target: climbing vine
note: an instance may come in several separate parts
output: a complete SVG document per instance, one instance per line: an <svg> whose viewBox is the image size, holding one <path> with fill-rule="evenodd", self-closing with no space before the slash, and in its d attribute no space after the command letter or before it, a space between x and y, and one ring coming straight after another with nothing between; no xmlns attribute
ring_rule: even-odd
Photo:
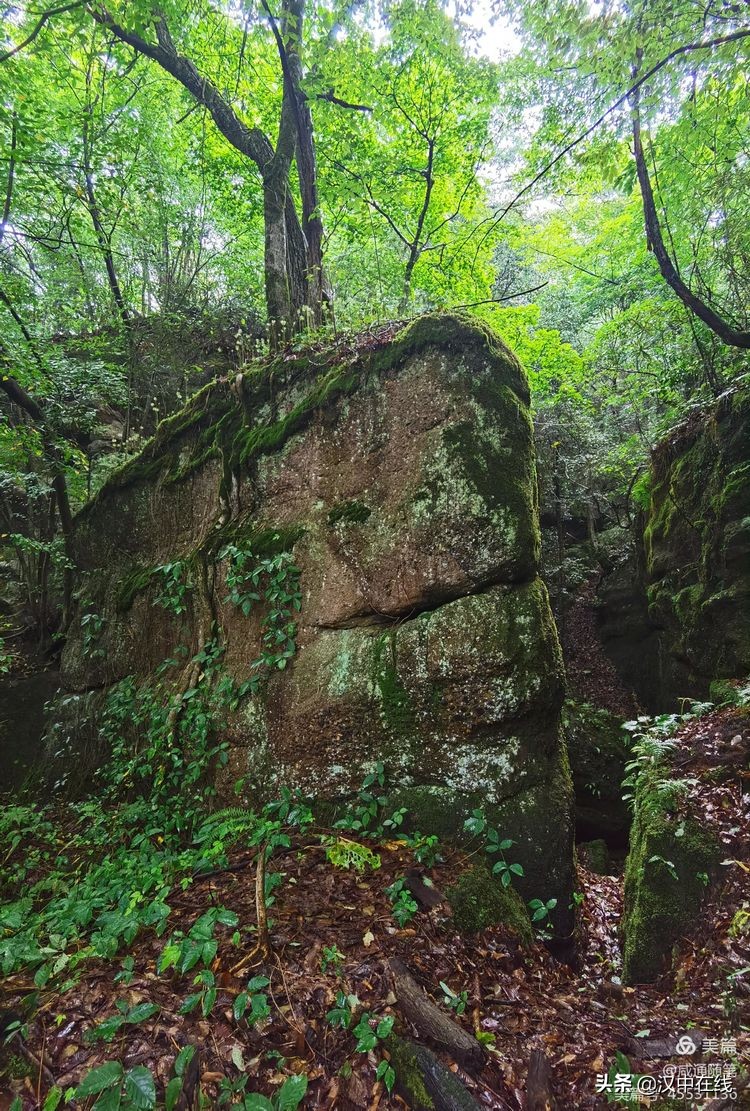
<svg viewBox="0 0 750 1111"><path fill-rule="evenodd" d="M267 608L263 619L260 655L250 663L250 679L241 687L242 693L255 693L264 677L276 670L284 670L295 652L297 627L294 615L301 610L300 571L295 564L291 551L283 551L261 558L254 554L251 547L231 544L220 549L219 559L228 561L226 580L229 593L226 599L239 608L245 617L249 617L257 605L265 603Z"/></svg>

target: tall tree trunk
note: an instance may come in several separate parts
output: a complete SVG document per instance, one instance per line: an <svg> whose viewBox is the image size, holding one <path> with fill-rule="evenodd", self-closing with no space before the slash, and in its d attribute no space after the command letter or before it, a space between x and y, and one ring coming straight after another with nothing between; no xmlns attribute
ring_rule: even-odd
<svg viewBox="0 0 750 1111"><path fill-rule="evenodd" d="M288 243L286 217L287 201L287 188L286 181L279 182L273 173L269 173L263 181L265 248L265 287L270 344L274 350L292 335L295 329L295 313L287 270Z"/></svg>
<svg viewBox="0 0 750 1111"><path fill-rule="evenodd" d="M90 118L94 106L88 101L84 109L85 113L83 127L83 159L84 183L88 209L98 245L104 261L109 287L123 326L128 331L130 323L130 317L116 271L110 238L104 228L95 192L94 177L91 158L91 150L92 142L90 124Z"/></svg>
<svg viewBox="0 0 750 1111"><path fill-rule="evenodd" d="M105 26L118 38L157 63L183 85L196 101L207 108L219 130L235 149L253 161L260 172L263 188L265 239L265 290L272 343L278 343L304 326L303 308L306 303L317 318L319 295L309 292L308 276L311 272L308 240L301 226L289 188L289 175L298 141L295 82L284 73L284 91L276 149L259 127L248 128L213 83L199 72L192 60L177 53L167 25L163 18L156 23L157 43L149 42L140 35L121 26L104 9L91 9L92 18ZM304 217L313 234L313 251L319 251L323 233L316 231L317 207L317 185L312 189L310 175L314 169L311 126L300 144L306 151ZM286 57L287 51L278 27L266 7L278 45L281 37L280 56ZM290 33L296 33L290 22Z"/></svg>
<svg viewBox="0 0 750 1111"><path fill-rule="evenodd" d="M91 123L93 116L94 103L91 95L92 71L90 59L86 74L86 102L84 106L82 145L84 184L88 210L98 245L104 261L108 284L122 325L126 348L127 372L127 412L121 442L128 443L131 425L133 384L135 369L135 350L131 318L117 274L111 240L104 227L96 195L92 162L93 137Z"/></svg>
<svg viewBox="0 0 750 1111"><path fill-rule="evenodd" d="M303 70L300 54L302 40L305 0L284 0L285 23L287 34L287 44L281 56L281 63L290 86L289 94L293 99L297 135L296 156L302 213L302 229L306 243L306 302L310 324L317 327L322 323L324 302L327 298L324 278L322 249L323 231L318 190L318 177L313 123L309 100L302 90Z"/></svg>

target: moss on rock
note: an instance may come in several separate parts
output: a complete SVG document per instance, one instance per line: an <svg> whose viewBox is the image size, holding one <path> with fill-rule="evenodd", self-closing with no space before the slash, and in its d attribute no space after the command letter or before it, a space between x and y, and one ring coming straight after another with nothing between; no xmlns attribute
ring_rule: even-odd
<svg viewBox="0 0 750 1111"><path fill-rule="evenodd" d="M147 567L135 566L120 580L116 590L115 605L116 611L121 614L127 613L132 606L136 596L148 589L157 569L153 567Z"/></svg>
<svg viewBox="0 0 750 1111"><path fill-rule="evenodd" d="M604 839L598 838L578 845L578 849L589 869L597 874L606 875L611 874L612 870L607 843Z"/></svg>
<svg viewBox="0 0 750 1111"><path fill-rule="evenodd" d="M362 502L357 500L352 500L335 505L328 513L327 520L329 526L353 524L362 524L371 516L372 510Z"/></svg>
<svg viewBox="0 0 750 1111"><path fill-rule="evenodd" d="M111 480L75 523L75 545L107 622L107 672L82 659L80 632L69 634L63 669L78 690L131 673L147 680L165 658L188 659L214 630L221 635L222 667L242 684L268 633L260 606L245 614L227 600L226 567L218 557L224 544L238 544L263 557L294 548L300 571L301 611L294 615L296 652L285 667L264 672L263 696L245 701L229 722L232 777L247 776L247 791L261 801L288 784L320 798L350 798L377 760L401 789L414 794L417 820L427 833L448 821L459 828L472 807L486 805L489 820L517 843L524 897L558 898L559 933L568 933L573 864L570 778L558 729L564 675L559 644L538 562L534 452L525 375L517 360L484 324L463 317L426 315L401 328L322 350L289 351L229 380L215 380L161 426L140 457ZM152 587L155 568L177 560L191 564L196 585L189 607L179 616L136 596Z"/></svg>
<svg viewBox="0 0 750 1111"><path fill-rule="evenodd" d="M694 818L686 818L646 805L643 797L637 798L635 816L631 833L631 845L625 870L624 909L622 925L623 955L623 979L628 984L653 981L663 969L672 947L694 920L708 887L708 881L720 859L720 845L713 835L701 827Z"/></svg>
<svg viewBox="0 0 750 1111"><path fill-rule="evenodd" d="M653 450L650 479L650 500L643 531L649 616L659 632L663 694L661 704L688 695L704 697L712 680L738 677L750 672L750 438L748 434L749 390L741 387L724 395L706 409L692 414Z"/></svg>
<svg viewBox="0 0 750 1111"><path fill-rule="evenodd" d="M501 925L513 931L525 945L533 944L534 933L526 906L514 887L503 887L501 883L484 864L476 864L462 874L455 885L446 890L446 895L453 910L453 921L460 932L470 934L478 933L490 926Z"/></svg>

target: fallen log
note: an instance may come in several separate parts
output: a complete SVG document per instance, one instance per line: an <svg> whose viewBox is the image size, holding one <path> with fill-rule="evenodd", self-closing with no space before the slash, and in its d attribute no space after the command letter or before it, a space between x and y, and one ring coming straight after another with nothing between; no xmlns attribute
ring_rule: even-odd
<svg viewBox="0 0 750 1111"><path fill-rule="evenodd" d="M526 1086L526 1111L554 1111L556 1105L551 1084L551 1070L547 1057L542 1049L533 1049L531 1053Z"/></svg>
<svg viewBox="0 0 750 1111"><path fill-rule="evenodd" d="M389 1044L392 1065L396 1074L396 1089L412 1111L480 1111L480 1106L457 1076L452 1072L426 1047L405 1038L392 1034Z"/></svg>
<svg viewBox="0 0 750 1111"><path fill-rule="evenodd" d="M424 1038L438 1048L447 1052L457 1061L469 1067L481 1068L486 1060L486 1052L479 1042L435 1004L418 984L404 964L398 958L391 958L388 963L398 1007L404 1016Z"/></svg>

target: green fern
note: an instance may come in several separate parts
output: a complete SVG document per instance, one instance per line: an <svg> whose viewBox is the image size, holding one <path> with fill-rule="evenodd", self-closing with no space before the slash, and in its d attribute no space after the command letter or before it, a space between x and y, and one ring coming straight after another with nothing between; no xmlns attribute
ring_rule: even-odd
<svg viewBox="0 0 750 1111"><path fill-rule="evenodd" d="M221 841L228 846L234 843L245 834L254 831L257 827L259 820L258 816L255 812L239 807L228 807L215 812L204 821L196 833L194 840L197 845L210 840Z"/></svg>

